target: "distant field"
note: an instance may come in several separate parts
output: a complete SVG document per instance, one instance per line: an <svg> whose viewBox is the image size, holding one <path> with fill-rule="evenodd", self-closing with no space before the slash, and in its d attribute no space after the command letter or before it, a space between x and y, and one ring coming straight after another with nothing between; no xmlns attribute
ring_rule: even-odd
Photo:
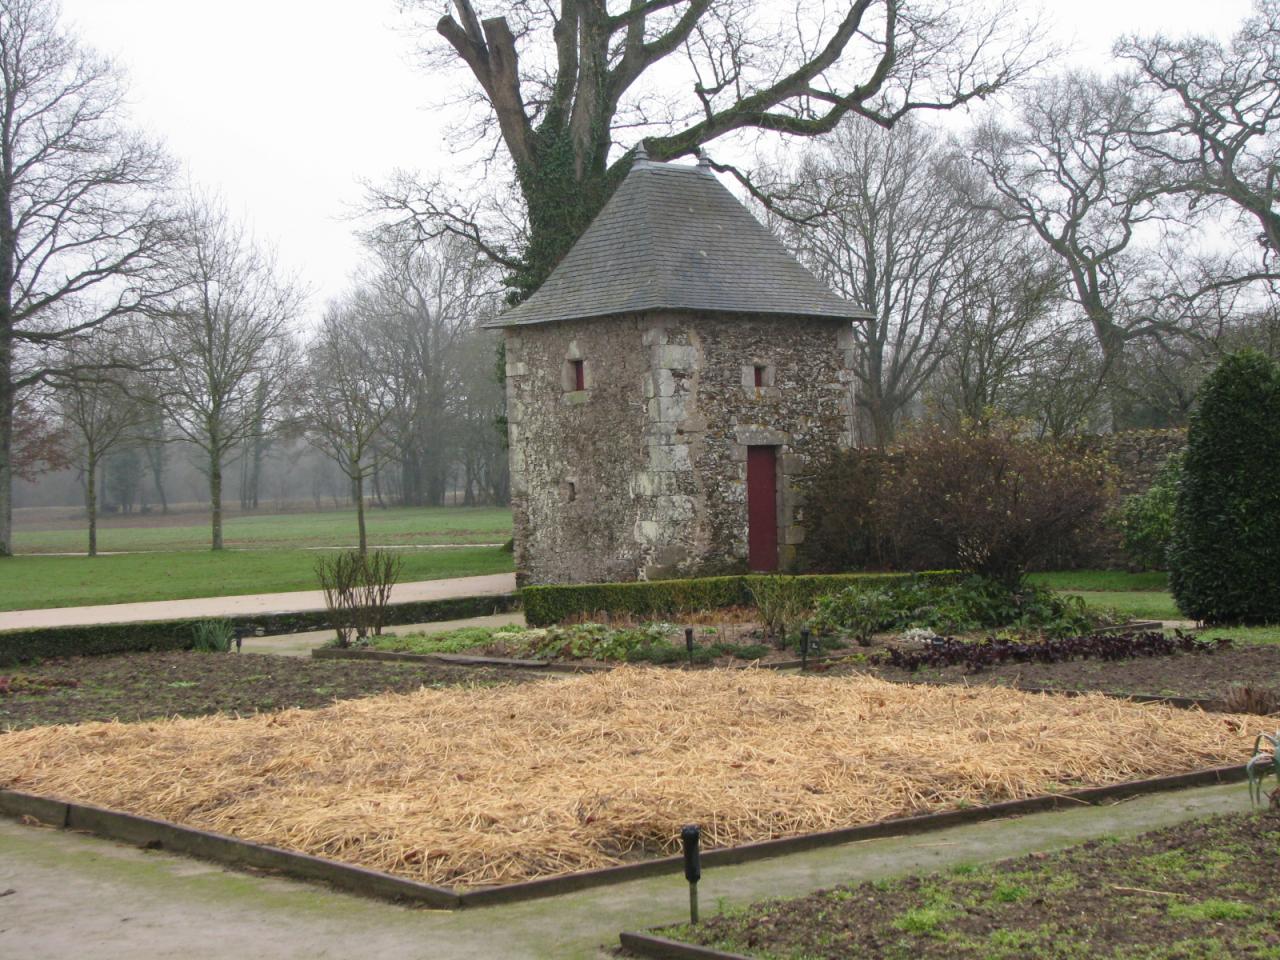
<svg viewBox="0 0 1280 960"><path fill-rule="evenodd" d="M210 551L126 554L94 557L22 556L0 559L0 610L43 608L319 589L313 566L322 551L280 549L276 550ZM435 550L403 551L402 582L511 572L513 568L511 555L493 547L463 547Z"/></svg>
<svg viewBox="0 0 1280 960"><path fill-rule="evenodd" d="M370 545L492 544L505 542L511 535L512 519L508 508L431 507L417 508L370 509L365 513ZM226 547L258 550L354 546L358 534L354 510L233 515L224 521L224 540ZM186 510L170 515L155 514L105 517L99 527L99 551L196 551L207 548L211 537L207 511ZM83 518L70 511L19 511L15 534L17 552L25 554L84 552L88 538Z"/></svg>

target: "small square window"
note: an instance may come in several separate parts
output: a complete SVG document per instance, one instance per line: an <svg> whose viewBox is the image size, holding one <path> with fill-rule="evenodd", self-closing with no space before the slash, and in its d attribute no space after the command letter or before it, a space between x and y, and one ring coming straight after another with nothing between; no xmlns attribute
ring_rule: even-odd
<svg viewBox="0 0 1280 960"><path fill-rule="evenodd" d="M575 359L570 361L572 383L574 391L582 391L586 389L585 384L585 374L584 361L581 359Z"/></svg>
<svg viewBox="0 0 1280 960"><path fill-rule="evenodd" d="M757 388L761 388L765 386L766 374L766 367L763 365L756 365L754 368L754 386Z"/></svg>

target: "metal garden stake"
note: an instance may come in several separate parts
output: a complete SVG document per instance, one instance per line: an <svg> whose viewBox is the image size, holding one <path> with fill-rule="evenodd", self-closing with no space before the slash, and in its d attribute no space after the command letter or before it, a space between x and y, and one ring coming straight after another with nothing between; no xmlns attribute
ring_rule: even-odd
<svg viewBox="0 0 1280 960"><path fill-rule="evenodd" d="M696 924L698 920L698 904L697 885L701 875L699 843L700 837L700 828L695 825L689 825L682 828L681 837L684 859L684 869L686 878L689 884L690 910L691 923Z"/></svg>

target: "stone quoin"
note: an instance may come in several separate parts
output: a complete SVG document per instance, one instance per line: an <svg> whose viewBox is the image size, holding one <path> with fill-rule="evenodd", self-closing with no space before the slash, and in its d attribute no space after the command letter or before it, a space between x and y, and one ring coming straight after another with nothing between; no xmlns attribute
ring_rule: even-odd
<svg viewBox="0 0 1280 960"><path fill-rule="evenodd" d="M520 585L618 581L788 568L804 535L803 510L795 485L829 450L850 444L853 424L853 327L869 314L826 289L718 180L705 159L696 166L651 162L638 150L631 170L601 212L534 295L489 325L504 331L516 569Z"/></svg>

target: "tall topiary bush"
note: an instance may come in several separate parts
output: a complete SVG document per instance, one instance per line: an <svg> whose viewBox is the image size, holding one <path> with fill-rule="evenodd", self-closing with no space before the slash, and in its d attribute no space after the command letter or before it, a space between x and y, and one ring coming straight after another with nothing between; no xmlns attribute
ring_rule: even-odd
<svg viewBox="0 0 1280 960"><path fill-rule="evenodd" d="M1280 366L1257 351L1244 351L1226 358L1201 386L1189 423L1188 442L1178 494L1172 543L1169 550L1170 584L1178 608L1189 618L1212 623L1280 623L1280 438Z"/></svg>

